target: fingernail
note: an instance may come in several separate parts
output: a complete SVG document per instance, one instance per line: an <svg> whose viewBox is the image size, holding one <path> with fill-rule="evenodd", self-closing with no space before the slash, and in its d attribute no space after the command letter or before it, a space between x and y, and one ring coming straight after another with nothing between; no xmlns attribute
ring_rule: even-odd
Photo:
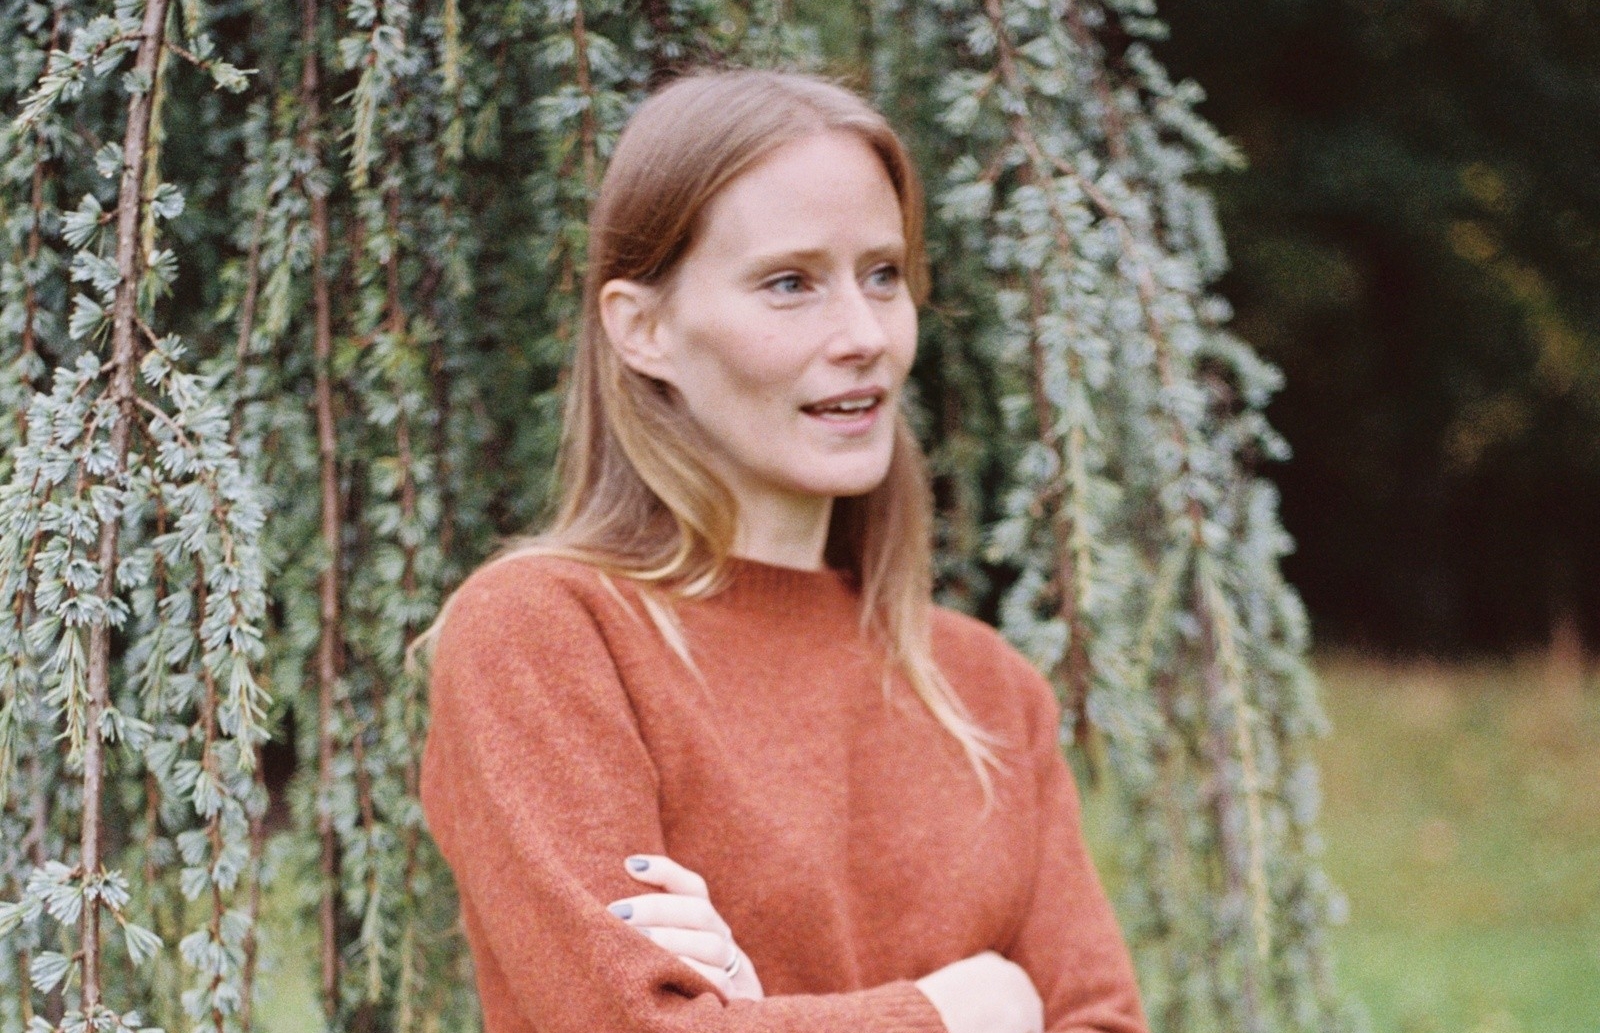
<svg viewBox="0 0 1600 1033"><path fill-rule="evenodd" d="M638 856L632 856L626 859L626 863L630 869L636 872L642 872L648 869L650 861L646 858Z"/></svg>
<svg viewBox="0 0 1600 1033"><path fill-rule="evenodd" d="M608 910L619 918L625 921L631 919L633 912L631 904L624 902L618 902L608 905Z"/></svg>

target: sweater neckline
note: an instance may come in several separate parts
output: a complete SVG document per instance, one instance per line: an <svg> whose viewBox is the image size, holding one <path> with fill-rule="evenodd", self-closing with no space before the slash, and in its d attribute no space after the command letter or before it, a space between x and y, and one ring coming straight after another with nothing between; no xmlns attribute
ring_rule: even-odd
<svg viewBox="0 0 1600 1033"><path fill-rule="evenodd" d="M780 607L803 606L809 609L826 600L856 603L857 595L853 576L845 571L832 568L809 569L795 568L737 556L728 556L725 562L726 582L716 597L730 604L755 607L772 606Z"/></svg>

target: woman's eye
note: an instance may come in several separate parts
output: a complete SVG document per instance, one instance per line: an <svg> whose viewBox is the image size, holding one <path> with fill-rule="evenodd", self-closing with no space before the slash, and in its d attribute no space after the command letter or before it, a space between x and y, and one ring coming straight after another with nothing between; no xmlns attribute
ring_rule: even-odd
<svg viewBox="0 0 1600 1033"><path fill-rule="evenodd" d="M802 277L798 274L787 274L767 282L768 288L773 290L780 294L795 294L804 286Z"/></svg>
<svg viewBox="0 0 1600 1033"><path fill-rule="evenodd" d="M891 287L898 283L901 274L898 266L886 265L873 270L869 275L875 284L881 287Z"/></svg>

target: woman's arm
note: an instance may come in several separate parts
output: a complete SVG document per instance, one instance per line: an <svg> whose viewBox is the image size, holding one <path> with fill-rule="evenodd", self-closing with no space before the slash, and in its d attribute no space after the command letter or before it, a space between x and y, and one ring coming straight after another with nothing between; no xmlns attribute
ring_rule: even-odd
<svg viewBox="0 0 1600 1033"><path fill-rule="evenodd" d="M1042 832L1031 903L1013 941L1004 953L1028 972L1043 999L1046 1033L1147 1033L1130 956L1082 837L1079 799L1073 775L1062 755L1059 736L1060 708L1051 686L1019 655L1013 655L1021 690L1029 694L1033 715L1030 761L1038 775L1037 803Z"/></svg>
<svg viewBox="0 0 1600 1033"><path fill-rule="evenodd" d="M765 995L747 956L738 949L731 930L712 905L704 878L665 857L630 857L629 872L635 878L663 887L668 893L637 896L608 905L612 911L701 972L729 998L762 999ZM915 982L917 987L932 1003L949 1033L1042 1033L1042 1001L1025 971L991 950L947 965ZM731 950L740 963L733 975L725 969Z"/></svg>
<svg viewBox="0 0 1600 1033"><path fill-rule="evenodd" d="M534 562L508 561L476 573L460 591L436 647L432 679L432 718L423 761L422 798L426 819L457 880L481 977L487 1033L538 1029L547 1033L648 1030L659 1033L946 1033L936 1008L909 980L855 992L772 997L759 1001L726 1001L702 975L610 914L605 905L637 890L619 861L632 854L664 854L656 774L600 628L576 593Z"/></svg>

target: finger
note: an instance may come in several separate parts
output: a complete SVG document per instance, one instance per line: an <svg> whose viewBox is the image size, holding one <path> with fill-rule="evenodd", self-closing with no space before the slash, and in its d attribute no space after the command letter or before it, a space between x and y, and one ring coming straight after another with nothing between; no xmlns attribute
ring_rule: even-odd
<svg viewBox="0 0 1600 1033"><path fill-rule="evenodd" d="M645 894L615 901L607 907L616 916L635 926L657 926L706 931L730 938L732 932L707 899L677 894Z"/></svg>
<svg viewBox="0 0 1600 1033"><path fill-rule="evenodd" d="M692 958L680 956L680 960L701 974L725 997L732 997L732 982L726 971L718 967L708 965Z"/></svg>
<svg viewBox="0 0 1600 1033"><path fill-rule="evenodd" d="M728 938L717 933L679 928L657 926L640 928L656 943L671 953L725 970L736 955L736 949Z"/></svg>
<svg viewBox="0 0 1600 1033"><path fill-rule="evenodd" d="M665 888L669 892L704 898L709 898L705 880L698 874L663 855L633 855L626 859L625 868L634 879Z"/></svg>

